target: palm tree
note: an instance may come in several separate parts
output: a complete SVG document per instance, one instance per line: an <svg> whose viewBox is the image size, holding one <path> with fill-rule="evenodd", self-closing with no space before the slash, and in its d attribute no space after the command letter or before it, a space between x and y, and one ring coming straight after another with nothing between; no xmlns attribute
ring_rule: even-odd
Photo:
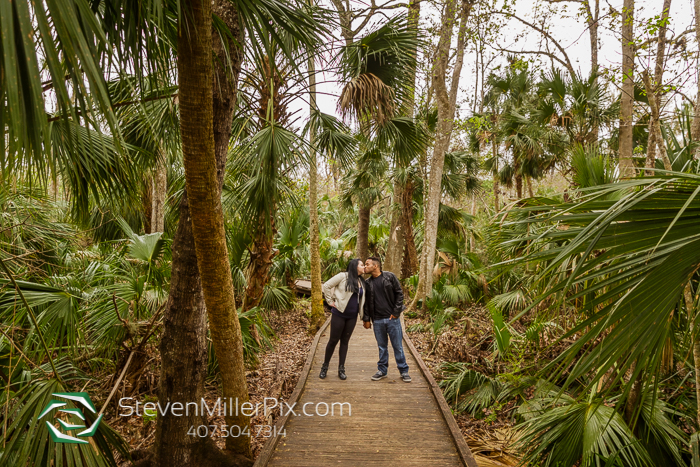
<svg viewBox="0 0 700 467"><path fill-rule="evenodd" d="M318 223L318 208L316 162L317 154L329 155L329 162L341 167L348 167L354 159L356 146L358 141L352 136L349 129L341 122L331 115L323 114L314 106L311 112L309 122L306 129L309 135L309 140L311 155L311 165L310 194L309 198L311 218L310 225L310 252L312 288L312 304L310 330L312 331L320 327L325 316L323 312L321 292L321 272L320 235ZM314 100L311 105L316 105Z"/></svg>
<svg viewBox="0 0 700 467"><path fill-rule="evenodd" d="M593 73L588 77L584 78L578 75L572 76L564 75L560 69L554 69L541 78L537 85L537 94L539 98L533 115L541 125L549 125L563 130L567 134L569 144L580 144L585 146L596 144L600 128L605 127L611 130L619 115L619 101L610 102L605 89L600 85L597 74Z"/></svg>
<svg viewBox="0 0 700 467"><path fill-rule="evenodd" d="M352 117L359 123L363 133L367 134L373 127L381 127L395 117L401 108L412 95L411 89L414 84L407 79L407 73L412 73L416 58L414 52L417 41L415 34L408 29L405 15L399 15L386 22L376 29L343 48L338 58L340 79L344 84L338 103L338 109L343 117Z"/></svg>
<svg viewBox="0 0 700 467"><path fill-rule="evenodd" d="M498 118L498 139L504 143L505 152L491 157L486 166L492 173L497 174L500 183L510 188L515 183L517 198L523 198L523 179L527 180L531 191L531 180L539 178L558 161L557 154L563 151L562 135L547 125L536 124L532 118L536 112L534 86L529 70L516 62L506 72L502 77L492 74L487 81L490 87L489 94L493 100L499 102L503 109Z"/></svg>
<svg viewBox="0 0 700 467"><path fill-rule="evenodd" d="M178 7L171 2L162 7L146 1L135 8L129 3L114 3L108 8L94 10L84 0L78 0L67 5L32 5L14 2L6 26L18 32L2 49L2 64L9 64L0 75L1 87L9 105L3 108L3 126L9 139L2 142L4 168L9 171L17 167L39 167L41 172L55 167L50 158L60 155L46 142L51 128L61 129L68 151L63 155L97 154L93 171L89 165L90 157L80 158L73 168L89 168L74 179L80 182L72 191L85 207L86 187L91 195L107 192L113 186L128 186L131 179L113 156L123 153L123 146L106 83L103 70L107 66L148 72L151 78L166 76L171 71L177 34ZM252 2L241 0L232 7L243 9L247 13L240 17L240 24L250 31L258 31L281 25L303 39L312 37L309 16L298 14L297 10L275 1ZM199 290L200 277L189 214L189 198L186 194L181 205L181 228L174 244L185 254L175 257L183 281L174 281L174 290ZM200 295L190 293L191 300L182 302L181 315L172 307L168 307L165 331L176 335L179 329L191 329L197 337L192 339L182 333L183 342L203 342L206 327ZM214 134L214 153L225 155L231 128L215 129L202 134ZM218 95L212 103L215 112L222 111L222 119L212 118L219 123L231 120L226 114L231 102L230 91L227 96ZM46 116L43 92L54 94L58 116ZM207 12L193 16L202 22L191 25L202 34L209 34ZM218 358L223 359L222 372L231 371L226 349L237 352L241 346L225 346ZM107 148L94 129L109 127L114 138ZM166 440L171 434L180 441L187 440L186 431L176 430L164 435ZM183 358L174 353L172 361L202 362L201 358ZM220 308L213 304L209 311L217 314L233 297L231 293ZM201 191L192 194L200 202L219 203L214 199L199 198ZM171 347L182 351L199 347L182 344ZM219 237L210 239L219 249L222 245L223 231ZM196 393L197 380L182 382ZM220 37L230 37L235 42L236 32L221 32ZM198 71L211 76L211 63ZM252 47L266 47L265 41L252 41ZM186 159L191 183L193 165ZM243 439L242 452L248 452L247 441ZM213 331L214 341L221 337L220 331ZM200 51L201 57L211 57L211 52ZM229 394L233 375L225 385ZM185 371L179 374L196 375L198 371ZM221 323L212 318L212 330ZM100 181L100 170L109 177ZM218 313L229 325L229 316ZM238 73L233 65L229 77ZM230 83L231 79L219 79L219 83ZM177 456L183 451L167 450ZM227 52L226 57L241 55ZM58 165L61 170L71 164ZM240 397L248 397L244 389ZM224 28L219 21L217 30ZM89 131L96 134L87 138ZM166 393L162 400L170 399Z"/></svg>
<svg viewBox="0 0 700 467"><path fill-rule="evenodd" d="M318 330L322 324L324 317L321 270L319 221L318 214L318 177L317 154L315 147L317 129L313 126L309 128L308 137L310 147L309 170L309 203L310 223L309 227L310 237L310 258L311 298L310 331L314 332ZM308 57L309 89L309 108L310 116L318 113L317 102L315 56ZM309 3L313 6L313 0Z"/></svg>
<svg viewBox="0 0 700 467"><path fill-rule="evenodd" d="M580 201L548 205L533 200L512 213L525 217L509 226L538 225L544 227L506 243L526 247L526 253L519 261L537 265L537 283L541 287L539 295L521 315L549 298L552 306L574 305L584 317L559 340L574 338L565 351L543 370L556 378L562 376L566 388L583 375L593 375L584 385L587 391L604 381L605 387L620 387L622 395L617 402L621 408L630 399L638 401L655 388L655 384L641 384L637 382L657 380L666 343L672 332L671 316L681 314L689 327L682 331L697 343L692 330L697 311L698 269L700 265L696 216L699 209L697 195L700 191L700 177L691 173L670 172L659 176L598 186L583 191ZM628 422L634 425L634 411L640 406L636 403L632 414L627 414ZM700 361L695 359L693 366L700 369Z"/></svg>
<svg viewBox="0 0 700 467"><path fill-rule="evenodd" d="M213 108L215 164L207 169L206 176L211 176L214 167L219 190L213 200L211 194L200 193L218 212L200 213L204 217L213 215L217 217L216 236L205 239L208 254L218 253L218 272L208 271L210 279L221 272L224 283L230 284L231 271L228 265L223 219L220 215L220 196L237 94L237 78L244 55L243 45L247 45L256 57L271 56L276 44L283 53L290 55L289 39L310 43L315 43L315 31L321 29L311 16L295 5L283 4L274 0L253 2L242 0L235 3L223 2L215 6L217 15L226 18L230 29L216 34L217 38L227 38L222 45L215 42L214 51L217 55L216 80ZM206 307L210 320L209 324L224 385L224 393L241 401L247 400L248 396L245 385L241 336L238 321L230 319L232 310L236 309L232 287L218 288L222 281L214 281L209 284L224 293L214 299L219 303L212 309ZM194 211L188 182L187 190L180 207L180 245L187 254L180 257L183 283L181 291L198 290L201 279L204 302L208 300L204 285L205 281L198 266L203 261L198 252L194 222L188 222ZM202 339L207 326L202 314L204 309L202 300L190 293L190 297L182 301L181 313L173 318L172 337L175 348L187 348L188 331L194 334L197 345L196 358L190 359L196 365L207 357ZM175 455L189 455L193 460L215 451L192 444L190 451L162 448L160 457L171 451ZM227 445L228 450L246 455L250 453L249 440L228 438ZM185 372L199 378L187 387L194 397L203 382L203 371ZM171 440L178 443L187 438L185 425L173 426ZM174 355L171 375L177 374L178 364L183 364L184 359L177 360L178 356ZM241 426L247 426L248 418L242 416L229 422ZM239 26L243 27L249 40L245 43ZM219 312L218 321L213 319L212 312ZM225 326L218 331L212 329L218 325ZM279 35L287 32L285 41ZM167 383L169 378L165 377L160 380ZM174 388L164 384L163 389ZM224 339L230 340L222 346ZM172 305L178 307L174 299Z"/></svg>
<svg viewBox="0 0 700 467"><path fill-rule="evenodd" d="M310 150L317 150L303 142L298 135L288 129L291 125L287 104L305 90L305 78L293 64L297 61L314 56L319 40L302 41L285 31L280 31L275 39L270 33L268 40L271 44L285 44L286 54L279 50L272 55L266 55L255 60L255 70L246 74L242 92L246 94L239 106L238 113L243 116L252 113L256 118L248 118L247 126L254 129L255 134L243 140L241 146L234 153L236 157L232 175L239 207L238 214L249 229L252 239L249 251L250 262L247 273L247 285L243 300L243 310L247 311L259 304L265 287L269 280L269 269L276 253L273 249L276 228L275 217L281 201L292 195L287 180L300 166L300 162L308 161ZM293 90L298 84L302 87L301 91Z"/></svg>
<svg viewBox="0 0 700 467"><path fill-rule="evenodd" d="M619 162L621 173L621 178L629 178L635 176L635 168L633 160L634 121L633 121L635 93L634 71L635 65L634 13L635 5L635 0L624 0L623 5L621 27L621 39L622 65L621 69L622 79L620 106L619 141Z"/></svg>
<svg viewBox="0 0 700 467"><path fill-rule="evenodd" d="M358 135L361 141L362 153L358 156L356 168L349 172L344 182L345 186L343 196L345 206L352 209L353 205L357 205L358 216L356 250L356 256L364 261L369 255L369 239L370 215L373 205L382 199L385 186L382 182L388 167L386 156L380 148Z"/></svg>
<svg viewBox="0 0 700 467"><path fill-rule="evenodd" d="M359 124L361 132L366 139L371 139L373 132L379 131L387 125L400 129L404 127L395 119L402 109L412 106L414 72L416 60L415 52L417 45L417 38L414 30L410 28L405 15L399 15L383 24L378 28L344 47L339 57L339 74L344 84L338 104L338 109L344 118L352 117ZM372 205L374 198L363 196L359 206L357 254L362 258L366 257L367 232ZM406 163L406 154L397 154L399 162ZM362 172L364 168L358 167L358 172ZM393 137L400 137L394 132ZM386 132L387 137L392 132Z"/></svg>

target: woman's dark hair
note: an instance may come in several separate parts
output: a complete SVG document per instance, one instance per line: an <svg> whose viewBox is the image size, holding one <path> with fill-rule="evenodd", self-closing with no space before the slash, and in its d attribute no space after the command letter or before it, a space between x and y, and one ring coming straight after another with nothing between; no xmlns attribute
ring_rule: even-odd
<svg viewBox="0 0 700 467"><path fill-rule="evenodd" d="M348 276L346 284L346 290L355 293L359 293L358 280L359 276L357 271L359 262L362 260L356 258L349 261L347 270Z"/></svg>

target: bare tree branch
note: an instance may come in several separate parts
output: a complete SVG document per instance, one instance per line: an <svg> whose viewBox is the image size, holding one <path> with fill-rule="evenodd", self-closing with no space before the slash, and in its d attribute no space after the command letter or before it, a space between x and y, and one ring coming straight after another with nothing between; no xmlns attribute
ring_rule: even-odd
<svg viewBox="0 0 700 467"><path fill-rule="evenodd" d="M666 40L665 43L671 45L675 44L680 39L686 35L695 32L694 28L689 28L678 35L674 36L670 39ZM637 45L637 50L647 46L657 42L658 40L658 36L654 36L641 43Z"/></svg>
<svg viewBox="0 0 700 467"><path fill-rule="evenodd" d="M537 31L554 44L564 57L564 61L557 57L556 60L563 64L571 74L572 76L575 75L575 71L573 67L566 51L560 43L548 32L544 29L514 14L507 12L492 10L490 14L500 14L515 19ZM548 53L536 52L538 53L552 57L552 54ZM521 52L524 53L533 53L531 52Z"/></svg>
<svg viewBox="0 0 700 467"><path fill-rule="evenodd" d="M568 64L556 55L550 52L545 51L541 50L535 51L525 51L521 50L519 51L513 50L497 47L492 46L493 49L502 52L517 54L529 54L544 55L558 62L565 67L571 72L573 73L572 68L570 68L570 64Z"/></svg>

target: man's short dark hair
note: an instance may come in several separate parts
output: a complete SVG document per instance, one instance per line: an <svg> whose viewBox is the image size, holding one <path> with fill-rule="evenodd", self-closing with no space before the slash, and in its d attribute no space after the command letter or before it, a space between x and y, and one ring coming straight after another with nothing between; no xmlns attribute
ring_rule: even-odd
<svg viewBox="0 0 700 467"><path fill-rule="evenodd" d="M380 258L376 257L368 257L368 259L372 260L379 268L381 272L382 270L382 263Z"/></svg>

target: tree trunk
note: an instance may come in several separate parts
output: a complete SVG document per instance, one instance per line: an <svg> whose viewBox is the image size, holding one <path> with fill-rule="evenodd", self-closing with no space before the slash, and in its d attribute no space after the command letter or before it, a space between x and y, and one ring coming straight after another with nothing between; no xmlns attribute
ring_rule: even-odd
<svg viewBox="0 0 700 467"><path fill-rule="evenodd" d="M178 63L180 118L183 160L195 248L204 299L208 314L211 337L219 364L224 398L240 404L249 400L246 383L241 332L235 304L233 284L228 256L220 191L212 188L218 186L218 178L223 176L223 165L217 160L214 139L214 120L212 48L212 3L190 0L183 4L182 21L178 29ZM232 452L251 457L250 439L244 436L236 438L227 437L226 447ZM226 424L249 427L249 416L226 416Z"/></svg>
<svg viewBox="0 0 700 467"><path fill-rule="evenodd" d="M686 312L689 318L692 316L696 319L689 319L690 328L690 332L692 340L693 350L693 364L695 376L695 384L696 400L700 401L700 337L698 334L696 325L698 321L697 318L697 312L690 282L689 281L684 290L684 299L686 307ZM698 405L696 416L697 425L700 427L700 405Z"/></svg>
<svg viewBox="0 0 700 467"><path fill-rule="evenodd" d="M159 402L166 403L199 401L202 396L207 363L206 338L207 327L205 307L196 253L187 192L186 188L180 204L179 220L172 247L173 255L170 294L164 313L164 330L160 348L162 362L159 389ZM191 414L187 417L158 417L154 450L155 466L169 467L179 465L204 465L219 453L223 456L209 438L201 439L187 435L188 427L206 424L207 419ZM230 70L217 65L216 76L218 85L215 89L212 107L216 126L214 130L218 190L220 194L223 183L223 169L225 165L235 98L236 85L242 62L242 51L234 41L229 40ZM238 13L230 2L217 1L214 6L215 12L228 26L239 44L243 44L243 35L238 26ZM223 46L218 40L218 34L213 33L215 53L222 58ZM229 463L242 461L228 458Z"/></svg>
<svg viewBox="0 0 700 467"><path fill-rule="evenodd" d="M152 189L151 204L152 202L150 228L151 232L164 232L165 210L165 205L167 194L167 170L166 161L164 160L165 156L162 155L157 162L154 171L152 183Z"/></svg>
<svg viewBox="0 0 700 467"><path fill-rule="evenodd" d="M269 281L269 270L272 264L275 254L273 247L273 242L275 230L274 213L270 218L268 230L263 218L260 219L255 229L255 235L252 247L249 252L250 256L250 262L248 267L247 284L242 307L243 311L247 311L256 306L258 306L263 295L264 287Z"/></svg>
<svg viewBox="0 0 700 467"><path fill-rule="evenodd" d="M192 230L186 190L180 204L180 216L172 247L172 274L170 292L164 315L164 329L159 348L161 357L161 371L159 385L159 401L162 405L178 402L182 404L193 401L200 401L204 394L204 384L207 368L206 335L207 327L206 316ZM169 467L177 465L201 465L202 455L200 450L203 439L187 435L190 426L198 426L207 423L204 416L190 412L185 416L157 416L156 434L154 446L154 460L156 466Z"/></svg>
<svg viewBox="0 0 700 467"><path fill-rule="evenodd" d="M691 131L693 140L700 141L700 77L697 83L697 99L694 111L694 118ZM696 43L700 44L700 0L694 0L695 20ZM697 71L699 77L700 75L700 58L698 58L698 64ZM700 146L696 151L696 157L700 157Z"/></svg>
<svg viewBox="0 0 700 467"><path fill-rule="evenodd" d="M152 233L152 212L153 204L152 200L153 194L153 180L151 176L147 176L142 188L142 205L143 211L144 233L148 234Z"/></svg>
<svg viewBox="0 0 700 467"><path fill-rule="evenodd" d="M402 194L404 187L396 180L394 184L393 198L394 202L391 205L391 221L389 235L385 260L383 264L383 270L391 272L398 276L400 275L401 264L404 242L405 242L402 219L402 208L401 203L403 198Z"/></svg>
<svg viewBox="0 0 700 467"><path fill-rule="evenodd" d="M657 145L655 127L655 121L653 115L650 115L648 126L648 130L647 153L645 163L645 169L646 167L645 175L650 176L654 174L654 170L647 170L655 168L656 154L656 147ZM650 102L650 108L651 106L651 100L653 99L653 95L649 94L649 90L647 89L648 94ZM646 89L646 83L645 86Z"/></svg>
<svg viewBox="0 0 700 467"><path fill-rule="evenodd" d="M665 170L672 170L671 163L666 150L660 124L660 112L659 103L660 99L657 98L654 86L651 82L647 69L643 71L643 79L647 93L651 112L649 125L650 133L648 145L647 164L654 164L654 149L657 148L663 162ZM647 171L647 175L652 175L654 171ZM653 165L647 165L647 169L653 167Z"/></svg>
<svg viewBox="0 0 700 467"><path fill-rule="evenodd" d="M634 0L624 0L621 31L622 35L622 86L620 112L619 145L619 160L620 178L625 179L635 177L635 171L633 157L633 113L634 91L634 60L635 56L634 33Z"/></svg>
<svg viewBox="0 0 700 467"><path fill-rule="evenodd" d="M591 6L589 1L582 2L586 10L586 11L591 53L591 73L597 74L599 69L598 60L598 29L600 0L594 0L594 7L591 11ZM599 135L599 126L596 121L592 129L592 139L597 142ZM595 81L597 84L598 80L596 75Z"/></svg>
<svg viewBox="0 0 700 467"><path fill-rule="evenodd" d="M309 327L309 332L314 333L319 329L325 317L323 306L320 249L320 239L318 213L318 180L317 155L314 147L315 143L315 129L311 128L309 135L309 143L311 150L309 172L310 179L309 183L310 237L310 262L311 284L311 313ZM317 112L316 99L315 63L313 56L309 58L309 78L310 112Z"/></svg>
<svg viewBox="0 0 700 467"><path fill-rule="evenodd" d="M362 259L360 260L365 261L369 255L368 250L368 241L371 207L360 206L358 210L358 221L356 247L356 257Z"/></svg>
<svg viewBox="0 0 700 467"><path fill-rule="evenodd" d="M496 213L500 210L499 205L499 191L498 168L498 146L494 132L492 139L492 151L495 165L494 169L493 182L494 204Z"/></svg>
<svg viewBox="0 0 700 467"><path fill-rule="evenodd" d="M162 363L159 391L159 401L184 403L201 400L206 375L207 355L205 338L207 329L206 314L194 242L187 192L185 189L180 206L179 220L172 248L173 254L171 286L168 303L164 313L164 331L160 346ZM155 449L156 465L164 466L183 465L202 465L217 448L209 443L196 443L192 436L186 435L190 427L206 423L206 419L190 413L190 417L158 417L157 422ZM229 50L233 75L227 76L223 67L217 66L217 77L221 86L215 91L213 104L214 120L220 124L214 129L217 169L225 166L230 131L225 131L227 121L229 130L235 101L235 90L242 59L241 50L235 45ZM242 45L243 38L238 26L237 12L226 2L216 2L215 7L218 16L224 20ZM223 170L217 170L217 181L219 193L223 184ZM222 45L214 38L214 49L221 57ZM162 164L163 185L165 185L165 164Z"/></svg>
<svg viewBox="0 0 700 467"><path fill-rule="evenodd" d="M589 2L585 2L584 6L587 8L587 19L591 52L591 72L597 73L599 67L598 62L598 32L599 8L600 0L594 0L595 2L594 11L591 11Z"/></svg>
<svg viewBox="0 0 700 467"><path fill-rule="evenodd" d="M665 55L667 23L671 4L671 0L664 0L661 16L661 24L658 31L657 51L654 75L654 83L651 83L648 72L645 69L643 78L651 111L649 123L649 135L646 161L645 166L648 169L653 169L655 165L655 158L657 147L659 154L664 162L664 166L667 171L672 169L670 161L668 157L661 131L660 120L660 115L663 91L663 72L665 64ZM645 175L653 175L653 170L647 170Z"/></svg>
<svg viewBox="0 0 700 467"><path fill-rule="evenodd" d="M693 332L693 354L694 366L696 393L696 400L700 400L700 339L697 334L697 332ZM700 404L697 409L696 420L699 427L700 425Z"/></svg>
<svg viewBox="0 0 700 467"><path fill-rule="evenodd" d="M404 241L404 252L402 264L401 276L404 280L414 275L419 265L413 230L413 195L415 188L412 179L408 178L402 194L402 213L401 218L402 222L401 229L405 232Z"/></svg>
<svg viewBox="0 0 700 467"><path fill-rule="evenodd" d="M455 110L456 94L460 77L466 40L466 24L472 5L472 1L463 1L461 5L460 22L456 54L456 59L451 80L452 89L448 91L446 80L450 54L450 46L456 13L456 0L448 0L444 8L442 22L436 56L436 63L433 74L433 84L437 103L438 115L436 135L430 169L427 201L424 208L425 226L425 231L419 281L419 289L411 306L413 307L417 301L426 297L432 289L433 271L438 223L440 201L442 192L441 185L445 155L449 148Z"/></svg>
<svg viewBox="0 0 700 467"><path fill-rule="evenodd" d="M395 181L394 188L394 203L400 203L399 209L392 209L392 217L390 229L390 235L387 248L386 259L384 263L384 269L388 271L403 275L403 265L406 260L404 251L410 253L411 247L405 248L407 236L413 236L412 216L408 223L403 214L411 210L411 206L407 206L402 203L406 199L403 195L405 188L401 183ZM418 34L418 27L420 15L420 0L410 0L408 7L408 27L413 34ZM412 74L410 94L408 105L405 112L408 117L413 118L415 109L414 100L416 72L414 67ZM417 57L417 50L414 49L413 54ZM413 244L413 251L415 254L415 244ZM407 168L404 164L399 168ZM407 225L410 230L405 230Z"/></svg>
<svg viewBox="0 0 700 467"><path fill-rule="evenodd" d="M517 199L522 199L523 179L522 175L516 173L515 177L516 193Z"/></svg>
<svg viewBox="0 0 700 467"><path fill-rule="evenodd" d="M466 245L466 251L475 251L476 239L474 233L474 229L469 229L465 239ZM470 222L473 225L476 214L476 210L477 196L476 192L471 193L471 205L470 214L472 218Z"/></svg>

